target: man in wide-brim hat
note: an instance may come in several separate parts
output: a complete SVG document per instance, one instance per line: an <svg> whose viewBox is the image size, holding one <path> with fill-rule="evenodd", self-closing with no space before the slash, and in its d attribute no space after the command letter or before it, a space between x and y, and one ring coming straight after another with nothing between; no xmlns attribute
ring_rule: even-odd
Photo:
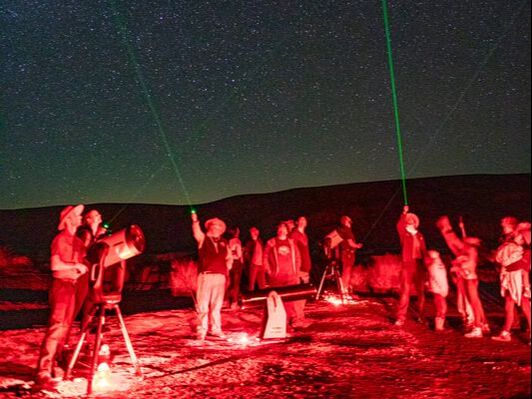
<svg viewBox="0 0 532 399"><path fill-rule="evenodd" d="M226 224L220 218L212 218L205 222L206 234L202 231L197 214L193 211L191 215L193 235L197 242L199 257L197 294L196 292L197 304L198 324L196 333L198 340L204 340L207 334L221 338L225 337L222 331L221 312L224 298L227 275L232 265L232 255L228 248L228 243L222 236L226 229Z"/></svg>
<svg viewBox="0 0 532 399"><path fill-rule="evenodd" d="M61 211L58 226L59 233L53 240L51 246L51 257L50 261L53 279L50 294L50 313L49 324L42 344L37 368L36 387L47 390L54 390L61 377L60 371L56 366L56 361L61 355L69 333L72 323L76 316L76 299L86 295L88 288L87 272L89 268L84 264L85 248L83 243L76 235L76 231L81 223L81 215L84 208L83 204L75 206L67 206Z"/></svg>
<svg viewBox="0 0 532 399"><path fill-rule="evenodd" d="M404 326L409 305L412 288L415 287L417 297L418 319L422 322L425 299L425 282L427 278L426 267L424 261L427 256L427 252L426 243L423 235L419 230L420 219L416 214L409 212L409 205L404 205L402 214L401 214L396 226L401 244L401 252L400 297L397 308L397 318L395 324L397 326Z"/></svg>

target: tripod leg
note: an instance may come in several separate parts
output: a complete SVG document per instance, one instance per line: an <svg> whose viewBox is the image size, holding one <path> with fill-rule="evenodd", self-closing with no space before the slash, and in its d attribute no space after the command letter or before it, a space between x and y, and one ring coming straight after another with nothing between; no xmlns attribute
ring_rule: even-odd
<svg viewBox="0 0 532 399"><path fill-rule="evenodd" d="M320 281L319 287L317 291L316 298L316 300L319 300L321 293L323 287L324 281L326 277L329 266L327 265L325 268Z"/></svg>
<svg viewBox="0 0 532 399"><path fill-rule="evenodd" d="M91 311L88 317L87 322L82 331L81 335L71 359L70 360L67 369L63 378L64 380L68 380L75 365L78 359L82 347L85 340L87 336L87 332L96 312L97 308L98 307L94 307Z"/></svg>
<svg viewBox="0 0 532 399"><path fill-rule="evenodd" d="M103 326L105 318L105 305L100 303L100 312L98 320L98 324L95 341L94 348L93 356L92 357L89 377L88 375L87 395L91 395L92 391L93 381L97 366L96 362L98 357L101 343L102 334Z"/></svg>
<svg viewBox="0 0 532 399"><path fill-rule="evenodd" d="M128 333L118 304L115 304L114 306L120 325L121 330L124 338L125 344L129 353L132 362L135 369L135 374L138 376L142 376L142 372L141 369L140 364L136 356Z"/></svg>

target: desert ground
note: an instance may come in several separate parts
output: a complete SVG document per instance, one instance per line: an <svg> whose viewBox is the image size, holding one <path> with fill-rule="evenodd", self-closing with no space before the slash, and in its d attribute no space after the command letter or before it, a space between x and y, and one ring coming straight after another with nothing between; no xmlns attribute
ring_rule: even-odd
<svg viewBox="0 0 532 399"><path fill-rule="evenodd" d="M101 390L94 390L93 396L111 398L403 398L524 398L531 395L531 369L530 348L525 330L515 332L511 343L496 342L487 337L472 340L463 337L461 322L450 298L450 309L446 332L437 333L432 330L430 310L425 324L411 320L402 328L394 327L391 318L396 301L393 296L360 296L340 304L333 285L324 292L324 298L307 303L306 315L311 324L302 330L289 330L286 339L260 340L260 333L265 314L262 307L232 310L224 309L222 314L227 340L211 339L201 342L194 339L195 313L187 298L173 299L167 290L143 293L145 303L140 308L148 309L155 294L160 296L154 303L156 307L166 298L169 309L127 314L125 321L135 352L139 359L143 376L136 377L115 316L110 312L106 321L111 330L103 335L111 351L109 385ZM87 375L86 360L81 359L75 366L73 380L61 382L56 392L33 392L32 377L45 327L38 324L30 327L0 331L0 396L6 398L29 397L82 397L86 395ZM494 334L501 327L503 313L502 304L486 285L482 290ZM124 304L133 299L139 306L142 296L129 297L125 293ZM70 342L76 343L79 333L75 333Z"/></svg>

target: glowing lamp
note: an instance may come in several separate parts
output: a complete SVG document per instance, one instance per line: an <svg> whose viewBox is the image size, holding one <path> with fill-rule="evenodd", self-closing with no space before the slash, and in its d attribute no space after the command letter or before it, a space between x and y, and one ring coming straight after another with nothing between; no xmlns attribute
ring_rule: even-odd
<svg viewBox="0 0 532 399"><path fill-rule="evenodd" d="M103 344L100 348L98 355L99 364L93 378L92 388L98 391L103 391L109 389L111 386L111 371L108 362L110 358L110 350L108 344Z"/></svg>

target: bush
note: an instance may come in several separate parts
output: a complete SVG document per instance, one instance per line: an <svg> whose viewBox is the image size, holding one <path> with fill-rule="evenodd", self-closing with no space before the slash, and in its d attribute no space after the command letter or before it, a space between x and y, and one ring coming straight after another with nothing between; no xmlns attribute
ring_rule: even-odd
<svg viewBox="0 0 532 399"><path fill-rule="evenodd" d="M33 265L33 261L29 257L15 254L9 247L4 246L0 246L0 270L5 270L12 267L19 270L26 268L31 268Z"/></svg>

